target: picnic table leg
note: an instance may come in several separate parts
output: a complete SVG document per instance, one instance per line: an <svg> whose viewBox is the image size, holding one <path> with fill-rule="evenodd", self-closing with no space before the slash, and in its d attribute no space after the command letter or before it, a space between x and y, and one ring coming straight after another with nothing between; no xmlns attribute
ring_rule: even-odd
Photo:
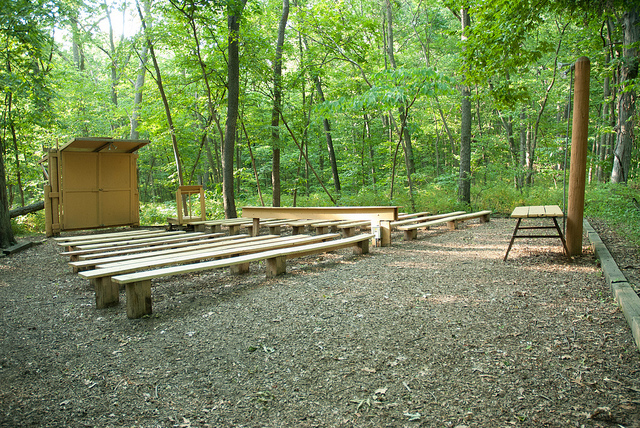
<svg viewBox="0 0 640 428"><path fill-rule="evenodd" d="M239 234L240 226L238 225L229 225L229 235L235 235Z"/></svg>
<svg viewBox="0 0 640 428"><path fill-rule="evenodd" d="M292 235L296 235L300 234L304 232L304 226L299 226L296 225L292 226Z"/></svg>
<svg viewBox="0 0 640 428"><path fill-rule="evenodd" d="M117 305L119 302L119 287L117 283L113 283L110 276L95 278L91 280L93 284L96 296L96 309L102 309L111 306Z"/></svg>
<svg viewBox="0 0 640 428"><path fill-rule="evenodd" d="M519 229L520 224L522 220L522 218L518 218L517 223L515 228L511 239L507 250L505 255L503 261L506 261L511 248L514 242L516 236Z"/></svg>
<svg viewBox="0 0 640 428"><path fill-rule="evenodd" d="M568 255L569 255L569 253L565 239L561 229L560 228L557 221L556 217L552 217L555 227L562 242L565 254Z"/></svg>
<svg viewBox="0 0 640 428"><path fill-rule="evenodd" d="M255 237L259 235L260 225L260 218L253 218L253 220L251 232L251 236Z"/></svg>
<svg viewBox="0 0 640 428"><path fill-rule="evenodd" d="M126 294L127 317L132 319L139 318L145 315L150 315L152 312L151 287L151 280L145 280L141 281L129 283L125 284Z"/></svg>

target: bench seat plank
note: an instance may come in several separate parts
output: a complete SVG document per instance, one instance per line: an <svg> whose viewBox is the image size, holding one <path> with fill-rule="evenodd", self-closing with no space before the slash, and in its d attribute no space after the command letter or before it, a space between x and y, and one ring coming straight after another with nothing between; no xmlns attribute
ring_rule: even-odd
<svg viewBox="0 0 640 428"><path fill-rule="evenodd" d="M479 217L481 222L487 222L491 213L489 210L482 211L445 217L435 220L409 225L398 226L398 229L404 231L404 240L409 241L416 238L417 234L417 229L422 228L428 229L429 227L446 223L451 230L457 229L457 223Z"/></svg>
<svg viewBox="0 0 640 428"><path fill-rule="evenodd" d="M98 258L129 254L146 251L154 251L164 249L200 244L217 240L229 239L229 237L221 233L204 234L199 232L195 232L175 238L167 239L146 243L126 244L126 245L95 249L83 250L78 250L69 255L76 256L77 260L88 260L94 258Z"/></svg>
<svg viewBox="0 0 640 428"><path fill-rule="evenodd" d="M165 257L176 254L201 250L206 250L223 246L236 245L245 245L257 241L272 239L274 237L268 236L260 237L257 239L244 235L244 238L236 239L223 239L217 238L201 243L186 245L164 249L149 251L141 251L134 253L96 258L68 263L72 266L85 269L98 265L120 262L136 262L140 259L146 259L154 257ZM234 235L238 237L243 235Z"/></svg>
<svg viewBox="0 0 640 428"><path fill-rule="evenodd" d="M457 215L465 214L465 211L456 211L454 212L446 213L434 215L425 216L413 218L391 222L391 227L396 227L415 223L419 223L433 220L437 220L445 217L449 217Z"/></svg>
<svg viewBox="0 0 640 428"><path fill-rule="evenodd" d="M166 232L160 232L152 234L147 234L124 239L120 238L115 238L107 241L95 242L87 241L73 244L73 248L82 250L86 249L101 248L106 248L115 245L123 245L137 243L153 242L152 240L159 237L167 238L173 236L181 235L187 233L184 231L168 231Z"/></svg>

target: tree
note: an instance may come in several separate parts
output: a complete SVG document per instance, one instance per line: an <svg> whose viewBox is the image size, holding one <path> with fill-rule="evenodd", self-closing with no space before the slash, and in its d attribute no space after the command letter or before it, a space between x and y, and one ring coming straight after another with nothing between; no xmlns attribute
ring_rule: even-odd
<svg viewBox="0 0 640 428"><path fill-rule="evenodd" d="M458 201L464 204L470 205L471 187L471 104L470 100L471 94L469 87L463 81L461 91L461 132L460 155L459 177L458 188ZM470 19L467 7L463 7L460 12L462 31L463 50L467 49L465 43L468 37L466 33L470 25Z"/></svg>
<svg viewBox="0 0 640 428"><path fill-rule="evenodd" d="M241 16L247 0L229 0L227 7L228 48L227 73L228 85L227 118L222 159L223 181L223 204L226 218L237 218L235 202L234 181L234 154L239 106L240 80L239 33Z"/></svg>
<svg viewBox="0 0 640 428"><path fill-rule="evenodd" d="M271 140L273 157L272 164L272 206L279 207L281 203L280 156L280 144L279 125L282 106L282 55L285 37L285 31L288 19L289 11L289 0L283 0L283 7L280 22L279 22L275 56L273 68L273 104L271 122Z"/></svg>
<svg viewBox="0 0 640 428"><path fill-rule="evenodd" d="M619 100L618 130L611 181L615 183L627 182L629 175L633 142L633 135L636 94L634 87L634 81L638 76L638 44L640 40L640 25L639 6L635 4L629 4L629 10L625 11L623 17L624 37L623 58L621 70L621 81L622 91Z"/></svg>
<svg viewBox="0 0 640 428"><path fill-rule="evenodd" d="M50 51L53 44L48 31L51 27L53 20L50 15L54 5L23 0L17 0L3 5L0 9L0 26L2 30L3 60L4 66L0 71L0 87L4 101L1 119L0 146L0 247L5 248L15 243L15 239L11 226L6 162L5 153L9 153L10 147L18 157L18 126L22 125L26 128L29 122L46 126L51 94L46 86L49 71ZM21 105L21 113L16 116L16 108ZM9 146L7 136L9 134L13 144ZM16 122L20 116L22 123Z"/></svg>

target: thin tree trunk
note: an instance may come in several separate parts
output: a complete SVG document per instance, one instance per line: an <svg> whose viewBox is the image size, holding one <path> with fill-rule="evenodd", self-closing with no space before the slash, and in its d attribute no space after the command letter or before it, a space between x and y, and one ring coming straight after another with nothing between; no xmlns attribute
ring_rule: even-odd
<svg viewBox="0 0 640 428"><path fill-rule="evenodd" d="M228 55L227 70L228 74L227 115L222 161L223 179L223 203L226 218L237 218L237 213L235 204L233 159L239 107L240 79L239 68L239 38L240 20L242 12L247 0L242 0L238 2L229 2L227 7L228 41Z"/></svg>
<svg viewBox="0 0 640 428"><path fill-rule="evenodd" d="M611 181L613 183L626 183L629 178L632 151L636 93L631 87L631 83L638 75L638 50L636 46L640 38L640 17L638 5L629 5L630 9L623 14L624 30L624 44L620 83L623 89L620 95L618 109L618 124L617 137Z"/></svg>
<svg viewBox="0 0 640 428"><path fill-rule="evenodd" d="M460 158L458 196L458 201L464 204L470 204L471 160L471 108L470 97L471 95L470 88L463 83L461 91L462 100L461 107L461 133ZM467 8L461 8L462 39L463 43L467 38L466 32L471 23Z"/></svg>
<svg viewBox="0 0 640 428"><path fill-rule="evenodd" d="M161 97L167 118L167 120L171 136L173 151L177 169L179 186L184 186L184 181L181 160L171 112L162 81L159 65L157 60L152 42L150 38L145 19L145 15L141 11L139 3L137 2L137 7L145 35L147 44L152 60L156 74L156 81Z"/></svg>
<svg viewBox="0 0 640 428"><path fill-rule="evenodd" d="M136 80L134 87L134 101L130 123L130 139L139 139L139 132L137 129L139 125L139 113L142 102L143 90L145 79L146 67L148 56L148 48L147 44L143 44L139 59L140 63ZM150 0L144 0L144 11L146 17L150 14L151 3Z"/></svg>
<svg viewBox="0 0 640 428"><path fill-rule="evenodd" d="M278 208L281 204L280 154L281 149L280 144L279 125L280 113L282 102L282 53L284 42L286 26L288 20L289 10L289 0L283 0L283 7L281 17L279 24L273 72L273 90L274 98L272 111L271 130L272 158L272 205Z"/></svg>

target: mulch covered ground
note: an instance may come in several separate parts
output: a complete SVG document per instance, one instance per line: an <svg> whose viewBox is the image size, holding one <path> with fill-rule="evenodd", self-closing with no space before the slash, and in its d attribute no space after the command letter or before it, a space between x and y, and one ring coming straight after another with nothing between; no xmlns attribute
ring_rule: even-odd
<svg viewBox="0 0 640 428"><path fill-rule="evenodd" d="M72 273L52 240L0 261L0 426L139 427L631 427L640 428L640 355L622 313L617 307L586 240L583 255L569 262L562 254L558 239L518 240L506 263L502 261L515 222L509 219L494 219L485 225L472 222L453 232L442 228L419 233L418 240L404 243L400 234L394 234L392 247L374 248L368 256L354 256L345 251L288 262L288 275L266 280L263 265L252 266L250 275L232 276L226 270L167 278L153 282L154 315L138 320L127 319L123 294L119 307L96 311L93 293L87 281ZM600 222L591 221L633 285L638 287L639 252Z"/></svg>

